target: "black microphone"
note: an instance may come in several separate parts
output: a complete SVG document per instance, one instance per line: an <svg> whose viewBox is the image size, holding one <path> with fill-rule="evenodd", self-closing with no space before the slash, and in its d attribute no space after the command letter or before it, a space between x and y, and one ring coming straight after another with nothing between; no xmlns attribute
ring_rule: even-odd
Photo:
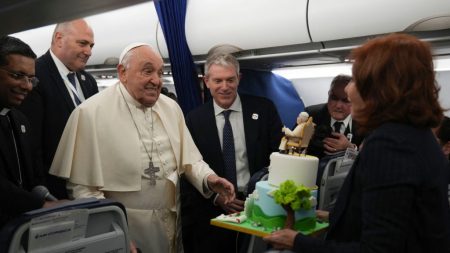
<svg viewBox="0 0 450 253"><path fill-rule="evenodd" d="M42 199L44 199L48 201L57 201L58 199L52 195L46 187L42 185L38 185L33 188L31 192L36 196Z"/></svg>

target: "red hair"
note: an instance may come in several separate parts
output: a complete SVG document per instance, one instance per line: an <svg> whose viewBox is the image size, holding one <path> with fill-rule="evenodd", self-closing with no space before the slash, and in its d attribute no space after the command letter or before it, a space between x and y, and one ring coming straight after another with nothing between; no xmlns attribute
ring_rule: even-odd
<svg viewBox="0 0 450 253"><path fill-rule="evenodd" d="M393 34L372 39L360 47L353 50L351 56L354 61L352 72L356 87L365 103L365 107L361 110L362 119L358 119L361 131L365 133L372 130L385 122L394 122L412 125L418 127L436 127L440 122L443 116L443 110L438 101L439 88L436 84L432 56L429 45L413 36L404 34Z"/></svg>

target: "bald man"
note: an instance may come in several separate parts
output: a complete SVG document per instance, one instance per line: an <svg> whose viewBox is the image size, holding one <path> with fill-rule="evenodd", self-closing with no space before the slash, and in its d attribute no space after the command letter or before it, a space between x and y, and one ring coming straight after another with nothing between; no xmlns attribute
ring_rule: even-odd
<svg viewBox="0 0 450 253"><path fill-rule="evenodd" d="M97 84L94 78L84 70L94 45L94 36L92 28L84 20L80 19L57 24L52 37L51 48L42 56L36 60L36 76L39 80L39 84L30 94L19 108L28 118L32 128L36 134L33 137L34 145L42 157L44 172L49 190L56 198L68 198L65 186L65 181L47 174L66 123L72 111L87 98L98 92Z"/></svg>

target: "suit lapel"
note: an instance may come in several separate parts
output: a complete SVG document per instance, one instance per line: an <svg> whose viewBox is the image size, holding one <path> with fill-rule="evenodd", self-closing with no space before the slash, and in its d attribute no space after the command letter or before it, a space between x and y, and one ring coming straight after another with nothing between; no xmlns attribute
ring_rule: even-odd
<svg viewBox="0 0 450 253"><path fill-rule="evenodd" d="M85 99L89 98L90 94L89 96L90 93L88 89L87 81L86 76L82 73L76 72L76 75L83 93Z"/></svg>
<svg viewBox="0 0 450 253"><path fill-rule="evenodd" d="M207 111L207 112L204 119L205 121L204 126L209 126L203 129L204 133L204 136L209 136L213 137L210 140L211 144L209 148L213 149L213 150L212 154L216 154L215 160L217 161L217 165L218 165L215 169L216 173L218 173L218 175L223 176L224 174L224 163L222 153L222 148L220 143L219 134L216 126L216 122L213 104L212 99L208 102Z"/></svg>
<svg viewBox="0 0 450 253"><path fill-rule="evenodd" d="M245 136L247 154L251 175L254 169L254 165L251 161L255 161L255 150L252 146L252 143L255 143L257 140L259 126L259 122L258 118L260 117L257 110L254 108L253 104L248 102L244 96L240 96L241 101L242 105L243 115L243 120Z"/></svg>
<svg viewBox="0 0 450 253"><path fill-rule="evenodd" d="M56 84L54 88L55 89L56 89L60 95L64 98L65 104L70 112L74 110L75 106L71 96L70 95L64 82L57 68L55 63L51 57L49 50L46 54L46 59L51 64L46 64L47 67L48 65L48 70L49 74L53 80L54 81L52 82Z"/></svg>
<svg viewBox="0 0 450 253"><path fill-rule="evenodd" d="M0 150L1 156L2 156L6 166L6 168L13 168L15 160L11 160L11 158L15 156L13 152L13 148L11 148L9 144L5 146L5 144L10 143L10 141L9 137L10 133L7 129L7 120L6 116L0 116L2 121L2 126L0 130L0 143L4 143L0 146ZM8 173L12 170L9 170L5 169Z"/></svg>
<svg viewBox="0 0 450 253"><path fill-rule="evenodd" d="M20 160L21 171L24 171L25 163L24 159L20 154L23 153L24 142L23 137L22 128L22 124L20 124L12 109L9 113L11 123L11 127L15 133L14 138L16 143L15 147L13 142L12 146L8 145L7 153L5 153L7 162L9 168L17 168L9 171L13 177L13 178L18 179L20 178L19 174L19 170L18 163L17 159L21 159ZM6 135L1 136L5 139L1 141L7 141L10 143L9 137L13 133L5 133ZM5 145L2 145L3 149ZM16 147L18 154L16 153ZM22 176L26 176L23 173ZM19 155L19 158L16 156Z"/></svg>

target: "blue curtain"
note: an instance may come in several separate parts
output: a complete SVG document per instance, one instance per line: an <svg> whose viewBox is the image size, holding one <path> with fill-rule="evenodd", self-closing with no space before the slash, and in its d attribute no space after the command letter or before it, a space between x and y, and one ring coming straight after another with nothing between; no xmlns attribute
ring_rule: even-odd
<svg viewBox="0 0 450 253"><path fill-rule="evenodd" d="M283 124L291 129L295 125L298 114L304 110L304 103L293 86L292 82L280 76L268 71L261 71L241 69L242 77L239 86L239 92L257 96L265 97L271 100L276 106Z"/></svg>
<svg viewBox="0 0 450 253"><path fill-rule="evenodd" d="M201 104L200 90L196 68L186 41L185 28L185 21L187 0L166 0L162 1L155 1L154 3L165 38L167 44L173 77L179 105L185 114L196 107Z"/></svg>

